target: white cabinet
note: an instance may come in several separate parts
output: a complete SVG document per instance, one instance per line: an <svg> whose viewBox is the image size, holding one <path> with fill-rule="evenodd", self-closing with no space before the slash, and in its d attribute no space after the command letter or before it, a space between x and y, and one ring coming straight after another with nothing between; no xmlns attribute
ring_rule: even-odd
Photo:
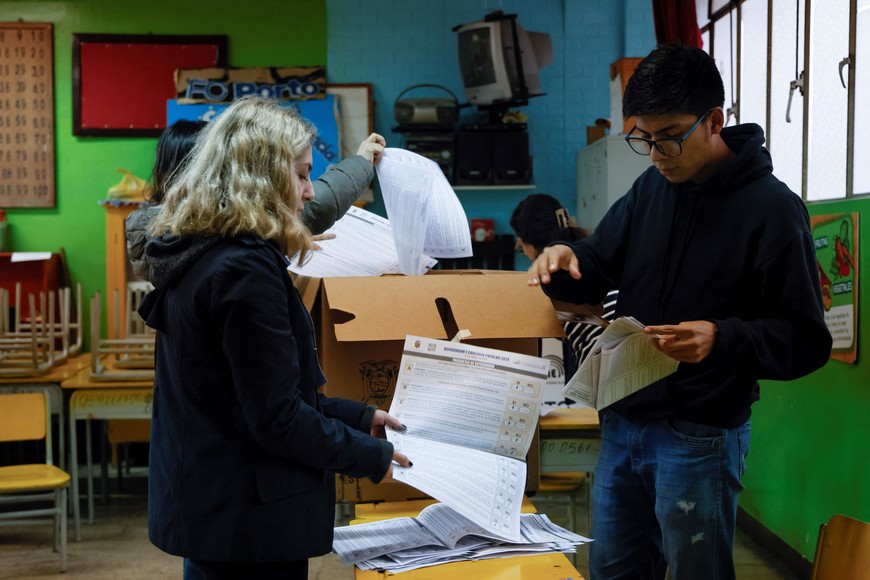
<svg viewBox="0 0 870 580"><path fill-rule="evenodd" d="M623 135L610 135L598 140L578 152L576 161L577 175L577 205L575 217L579 225L590 230L595 228L609 207L619 198L626 193L636 179L650 164L649 157L635 154L625 141Z"/></svg>

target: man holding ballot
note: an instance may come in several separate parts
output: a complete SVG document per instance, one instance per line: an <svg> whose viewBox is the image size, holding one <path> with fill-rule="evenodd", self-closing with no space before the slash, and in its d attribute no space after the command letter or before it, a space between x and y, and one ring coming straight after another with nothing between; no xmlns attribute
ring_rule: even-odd
<svg viewBox="0 0 870 580"><path fill-rule="evenodd" d="M824 320L808 214L800 198L774 176L762 129L752 123L725 128L723 83L713 59L700 49L664 44L640 63L625 88L623 116L637 118L625 141L636 153L650 156L653 165L638 178L630 190L610 208L591 237L568 245L558 243L545 248L529 269L529 285L540 285L551 298L577 303L599 303L609 289L619 288L618 316L632 316L648 326L644 330L657 348L680 363L676 372L601 410L602 447L593 490L593 522L590 567L592 578L664 578L668 569L672 578L734 578L733 551L737 504L750 438L750 407L759 397L759 379L792 380L822 367L829 357L832 342Z"/></svg>

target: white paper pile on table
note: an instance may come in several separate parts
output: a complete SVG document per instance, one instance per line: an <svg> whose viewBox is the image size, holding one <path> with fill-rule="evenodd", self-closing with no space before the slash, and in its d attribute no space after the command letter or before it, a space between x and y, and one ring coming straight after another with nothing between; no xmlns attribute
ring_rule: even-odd
<svg viewBox="0 0 870 580"><path fill-rule="evenodd" d="M577 546L592 541L553 523L543 514L521 514L521 541L512 541L487 531L444 504L436 503L422 510L416 518L404 517L334 528L333 550L348 565L355 565L364 570L378 569L397 573L456 561L500 558L556 552L574 553Z"/></svg>

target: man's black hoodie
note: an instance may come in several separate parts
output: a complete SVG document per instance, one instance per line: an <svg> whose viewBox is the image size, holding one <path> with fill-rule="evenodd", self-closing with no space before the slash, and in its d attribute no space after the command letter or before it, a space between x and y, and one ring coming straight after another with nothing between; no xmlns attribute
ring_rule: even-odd
<svg viewBox="0 0 870 580"><path fill-rule="evenodd" d="M543 290L554 298L577 303L597 303L609 288L619 288L617 316L633 316L646 325L673 324L695 320L709 320L719 327L712 353L700 363L681 363L674 374L614 404L613 409L633 420L679 419L723 427L736 427L749 417L751 404L759 398L758 379L792 380L822 367L829 358L832 341L824 319L808 213L800 198L773 176L771 159L763 144L763 131L754 123L723 129L722 137L735 156L704 184L671 184L653 167L644 172L625 195L608 211L592 236L571 246L578 258L582 279L573 281L565 271L557 272Z"/></svg>

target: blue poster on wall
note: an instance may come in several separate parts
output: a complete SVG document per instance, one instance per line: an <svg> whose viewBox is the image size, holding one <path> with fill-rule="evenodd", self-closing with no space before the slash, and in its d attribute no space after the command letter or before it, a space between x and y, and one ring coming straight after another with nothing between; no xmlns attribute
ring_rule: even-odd
<svg viewBox="0 0 870 580"><path fill-rule="evenodd" d="M315 179L323 174L329 166L340 161L340 147L336 100L335 95L327 95L324 99L301 101L286 100L277 102L283 106L296 108L302 117L312 123L317 128L317 136L312 146L313 159L311 177ZM174 99L167 101L167 127L179 120L193 120L210 121L228 107L230 103L205 103L183 104Z"/></svg>

